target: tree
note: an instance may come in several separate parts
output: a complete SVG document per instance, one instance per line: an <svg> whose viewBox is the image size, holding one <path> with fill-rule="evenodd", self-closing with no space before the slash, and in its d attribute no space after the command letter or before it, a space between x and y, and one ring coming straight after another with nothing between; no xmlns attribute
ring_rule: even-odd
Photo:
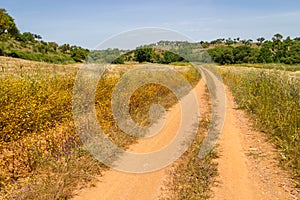
<svg viewBox="0 0 300 200"><path fill-rule="evenodd" d="M271 49L270 51L272 44L273 43L269 41L269 42L264 43L261 48L260 51L258 58L258 62L263 63L269 63L273 62L273 55Z"/></svg>
<svg viewBox="0 0 300 200"><path fill-rule="evenodd" d="M210 46L209 42L204 42L202 43L201 44L202 48L206 49L207 48Z"/></svg>
<svg viewBox="0 0 300 200"><path fill-rule="evenodd" d="M41 40L43 38L38 34L33 34L34 38L37 40Z"/></svg>
<svg viewBox="0 0 300 200"><path fill-rule="evenodd" d="M14 37L17 37L19 35L19 31L14 22L14 19L9 15L5 9L1 8L0 9L0 35L7 33L8 34Z"/></svg>
<svg viewBox="0 0 300 200"><path fill-rule="evenodd" d="M24 32L23 34L19 34L16 39L19 41L24 42L28 42L28 41L32 42L36 41L35 40L34 34L33 34L29 32Z"/></svg>
<svg viewBox="0 0 300 200"><path fill-rule="evenodd" d="M89 53L89 50L88 49L84 49L80 47L75 46L71 46L70 50L71 52L71 57L72 57L74 61L79 62L83 62L87 57Z"/></svg>
<svg viewBox="0 0 300 200"><path fill-rule="evenodd" d="M234 41L230 38L228 38L225 42L226 45L229 46L233 45L234 43Z"/></svg>
<svg viewBox="0 0 300 200"><path fill-rule="evenodd" d="M250 45L254 42L253 41L252 39L248 39L247 41L246 39L245 45L250 46L252 46Z"/></svg>
<svg viewBox="0 0 300 200"><path fill-rule="evenodd" d="M242 44L244 44L246 46L251 46L252 40L242 40L242 42L241 40Z"/></svg>
<svg viewBox="0 0 300 200"><path fill-rule="evenodd" d="M219 45L223 43L225 39L224 38L221 38L211 41L211 44L214 45Z"/></svg>
<svg viewBox="0 0 300 200"><path fill-rule="evenodd" d="M141 62L139 63L144 62L153 62L152 57L154 53L153 49L151 48L140 47L135 50L135 57L136 61Z"/></svg>
<svg viewBox="0 0 300 200"><path fill-rule="evenodd" d="M274 41L280 41L284 38L283 37L281 34L277 33L277 35L276 33L272 39Z"/></svg>
<svg viewBox="0 0 300 200"><path fill-rule="evenodd" d="M299 64L300 62L300 44L298 43L294 45L293 45L288 53L288 55L287 56L292 58L293 60L293 64Z"/></svg>
<svg viewBox="0 0 300 200"><path fill-rule="evenodd" d="M67 53L70 49L70 45L68 44L64 44L59 47L59 48L62 53Z"/></svg>
<svg viewBox="0 0 300 200"><path fill-rule="evenodd" d="M117 57L113 62L112 60L112 64L124 64L124 56L121 56Z"/></svg>
<svg viewBox="0 0 300 200"><path fill-rule="evenodd" d="M273 43L272 44L272 51L274 55L274 62L280 62L282 55L283 57L284 51L282 49L282 42L283 36L281 34L277 33L277 35L276 33L272 39Z"/></svg>
<svg viewBox="0 0 300 200"><path fill-rule="evenodd" d="M257 58L259 54L259 50L256 48L252 48L249 46L239 46L235 48L234 47L233 53L234 55L234 59L235 63L239 64L244 63L255 63L257 62Z"/></svg>
<svg viewBox="0 0 300 200"><path fill-rule="evenodd" d="M220 59L219 63L223 65L226 64L233 64L234 62L234 57L233 53L232 48L227 48L223 49L223 51L221 55L221 59Z"/></svg>
<svg viewBox="0 0 300 200"><path fill-rule="evenodd" d="M207 51L213 60L215 62L223 65L226 64L233 64L234 62L233 47L217 47L213 49L208 49L208 51Z"/></svg>
<svg viewBox="0 0 300 200"><path fill-rule="evenodd" d="M292 39L289 37L287 37L283 42L282 46L282 50L280 51L283 51L282 55L280 59L280 63L281 62L288 64L295 64L300 63L300 43L294 40L290 40Z"/></svg>
<svg viewBox="0 0 300 200"><path fill-rule="evenodd" d="M264 37L261 37L257 38L258 43L256 44L259 46L263 45L262 44L265 40L265 38Z"/></svg>
<svg viewBox="0 0 300 200"><path fill-rule="evenodd" d="M165 51L163 54L162 64L163 63L168 64L174 62L179 62L184 60L184 58L183 58L177 54L174 53L169 51Z"/></svg>
<svg viewBox="0 0 300 200"><path fill-rule="evenodd" d="M48 45L52 51L56 52L58 47L58 44L55 42L48 42Z"/></svg>

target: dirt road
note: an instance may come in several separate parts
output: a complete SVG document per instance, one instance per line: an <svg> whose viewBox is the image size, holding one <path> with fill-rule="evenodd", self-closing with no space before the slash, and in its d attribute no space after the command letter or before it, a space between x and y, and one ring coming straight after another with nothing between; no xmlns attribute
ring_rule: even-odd
<svg viewBox="0 0 300 200"><path fill-rule="evenodd" d="M217 183L212 189L212 200L236 200L299 199L299 192L294 189L287 173L282 170L278 167L278 154L275 149L266 139L261 133L255 131L251 128L251 123L242 111L237 109L230 92L226 89L227 96L226 115L226 121L218 143L217 151L220 156L217 160L219 175L217 179ZM139 199L148 200L158 199L169 169L168 167L152 173L140 174L131 174L110 170L104 173L99 182L94 187L82 190L75 196L75 200L109 200L113 199L132 200ZM141 152L148 152L159 149L170 142L174 136L178 127L180 119L180 106L177 104L168 112L165 126L159 134L152 138L139 140L138 143L130 147L130 151ZM205 93L205 85L202 80L195 88L197 97L200 101L200 108L208 105L201 104L201 98Z"/></svg>
<svg viewBox="0 0 300 200"><path fill-rule="evenodd" d="M75 196L75 200L113 200L121 199L124 200L133 200L137 199L149 200L158 199L158 198L169 168L168 167L155 172L143 174L132 174L111 170L105 172L99 183L97 183L95 187L89 188L79 192L78 196ZM164 128L162 129L160 133L153 137L145 139L140 139L137 144L132 145L129 150L135 152L143 153L158 150L164 146L169 144L175 135L179 127L181 116L180 104L177 104L168 111ZM199 101L205 93L205 85L203 81L200 81L195 88L195 92ZM200 106L206 106L199 102Z"/></svg>

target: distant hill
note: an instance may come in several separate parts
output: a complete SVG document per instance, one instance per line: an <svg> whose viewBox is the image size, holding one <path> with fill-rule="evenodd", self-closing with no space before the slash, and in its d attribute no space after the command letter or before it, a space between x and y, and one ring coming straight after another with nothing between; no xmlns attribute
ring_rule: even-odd
<svg viewBox="0 0 300 200"><path fill-rule="evenodd" d="M89 56L89 60L96 61L100 61L111 62L120 64L124 62L147 62L162 63L166 64L174 62L198 62L209 63L212 61L219 64L224 65L228 64L269 63L300 64L300 37L292 39L289 36L285 38L280 34L275 34L271 40L267 40L262 37L258 38L256 42L252 40L242 40L239 38L217 39L210 42L204 41L193 43L185 41L160 41L156 43L141 46L132 51L127 50L111 49L92 51Z"/></svg>
<svg viewBox="0 0 300 200"><path fill-rule="evenodd" d="M133 51L114 49L98 50L90 52L89 50L76 46L72 46L68 44L59 45L54 42L45 42L40 35L28 32L20 33L12 17L7 13L5 9L0 8L0 56L6 56L36 61L41 61L51 63L62 63L66 64L71 63L87 61L96 62L104 62L120 64L127 62L147 62L162 63L166 64L174 62L185 62L190 61L207 63L213 61L221 65L230 64L261 63L273 63L296 64L300 64L300 38L298 37L293 39L289 37L284 38L281 34L275 34L271 40L267 40L263 37L259 37L256 41L237 38L231 39L220 38L210 42L206 41L191 43L184 41L162 41L152 44L142 46Z"/></svg>

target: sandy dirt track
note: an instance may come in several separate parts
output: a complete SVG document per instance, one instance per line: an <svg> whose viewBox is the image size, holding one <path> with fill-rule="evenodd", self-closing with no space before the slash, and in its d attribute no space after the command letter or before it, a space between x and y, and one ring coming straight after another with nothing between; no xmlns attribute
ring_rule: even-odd
<svg viewBox="0 0 300 200"><path fill-rule="evenodd" d="M215 160L218 164L218 173L217 182L212 189L212 200L261 200L276 199L280 200L289 199L299 199L299 191L295 190L287 173L278 167L278 153L262 133L255 131L251 127L251 122L246 116L243 111L236 109L237 107L230 93L226 87L227 100L225 124L219 140L217 150L219 157ZM106 171L94 188L89 188L79 191L77 196L75 196L74 200L109 200L107 199L137 200L141 199L146 200L158 199L165 180L167 176L168 167L159 171L143 174L132 174L120 172L113 170ZM149 139L143 139L130 147L130 151L141 152L148 152L159 149L170 142L176 133L180 119L180 108L177 103L167 114L167 120L164 128L161 133L154 137ZM200 102L206 90L204 82L200 81L195 89L200 106L208 106Z"/></svg>

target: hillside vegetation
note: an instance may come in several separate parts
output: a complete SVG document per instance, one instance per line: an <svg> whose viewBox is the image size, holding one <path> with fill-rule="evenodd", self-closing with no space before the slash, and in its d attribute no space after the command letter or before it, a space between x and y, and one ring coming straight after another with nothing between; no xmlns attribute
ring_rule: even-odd
<svg viewBox="0 0 300 200"><path fill-rule="evenodd" d="M250 39L248 40L242 40L239 38L233 39L229 38L227 39L223 38L211 41L212 42L203 41L196 43L183 42L161 41L155 44L151 44L150 46L155 47L159 47L164 48L169 46L171 51L178 54L182 56L186 59L190 61L211 62L210 58L204 54L200 52L206 50L214 62L222 65L227 64L257 63L272 63L295 64L300 64L300 39L299 37L292 39L289 36L284 39L283 35L279 34L275 34L271 40L267 40L263 37L257 38L257 42Z"/></svg>
<svg viewBox="0 0 300 200"><path fill-rule="evenodd" d="M63 63L65 64L78 62L82 62L86 57L89 53L89 50L76 46L72 46L68 44L59 45L54 42L47 42L43 41L40 35L27 32L22 33L18 30L17 26L14 22L14 19L7 13L5 9L0 8L0 56L7 56L16 58L20 58L28 60L48 62L51 63Z"/></svg>

